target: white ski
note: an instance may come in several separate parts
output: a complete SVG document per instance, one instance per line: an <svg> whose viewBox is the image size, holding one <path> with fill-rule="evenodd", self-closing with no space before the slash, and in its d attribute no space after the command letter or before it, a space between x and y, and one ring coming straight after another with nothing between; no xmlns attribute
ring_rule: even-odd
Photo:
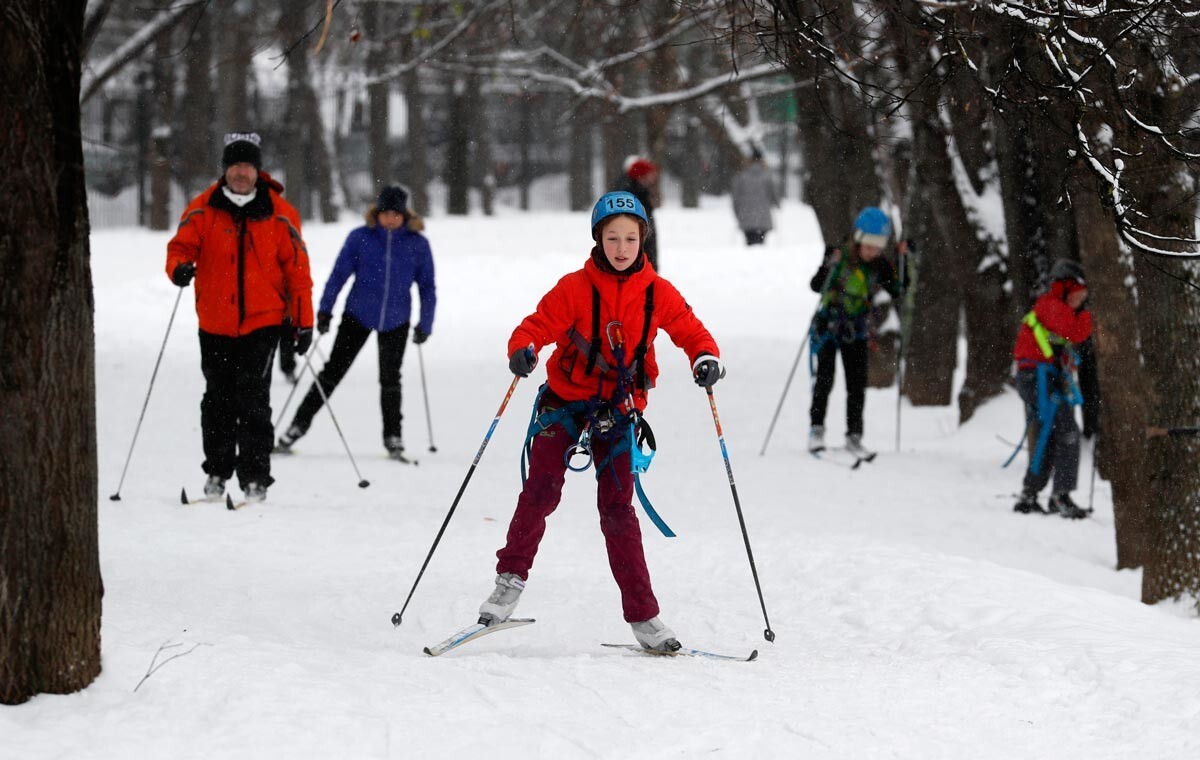
<svg viewBox="0 0 1200 760"><path fill-rule="evenodd" d="M675 651L665 651L650 649L634 644L620 644L604 643L603 646L607 647L624 649L651 656L674 657L694 657L707 659L750 662L757 658L758 650L753 650L748 656L725 655L684 647Z"/></svg>
<svg viewBox="0 0 1200 760"><path fill-rule="evenodd" d="M439 656L468 642L497 631L532 624L535 619L511 619L491 626L486 626L481 623L477 623L464 627L443 641L435 645L423 648L426 655Z"/></svg>

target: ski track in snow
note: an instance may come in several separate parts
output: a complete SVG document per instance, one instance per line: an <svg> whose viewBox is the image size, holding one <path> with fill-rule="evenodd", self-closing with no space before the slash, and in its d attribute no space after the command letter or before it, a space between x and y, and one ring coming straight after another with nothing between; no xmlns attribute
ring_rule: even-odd
<svg viewBox="0 0 1200 760"><path fill-rule="evenodd" d="M808 366L798 373L766 457L757 453L816 297L806 286L822 250L810 209L787 203L765 248L745 249L723 199L709 197L701 210L661 210L663 268L718 339L729 372L714 390L776 642L763 641L764 626L705 395L690 382L686 360L663 334L657 344L662 376L648 409L661 448L644 487L678 537L667 541L643 520L646 550L664 618L686 645L731 654L761 651L753 664L643 657L599 646L632 640L605 559L590 474L570 475L517 613L538 623L489 636L435 659L421 651L472 620L492 584L494 561L519 489L519 449L542 370L519 386L398 629L391 626L510 381L504 349L510 331L559 277L581 265L589 247L586 214L542 213L428 220L438 274L439 306L434 333L423 347L438 453L429 453L414 346L405 362L405 440L419 468L382 460L374 341L369 343L332 400L369 488L362 491L327 415L322 412L292 458L276 458L268 502L231 513L218 504L178 505L179 486L200 494L200 374L192 292L185 293L120 502L110 503L175 293L162 271L167 235L127 229L94 234L104 671L88 690L0 710L0 757L390 758L463 756L574 758L761 757L894 758L1191 758L1200 746L1200 626L1181 606L1139 604L1140 573L1115 571L1110 490L1098 481L1095 518L1079 522L1011 513L1024 458L1001 470L1007 451L993 436L1019 434L1020 402L1011 391L959 430L956 409L904 409L903 450L895 454L895 390L868 392L866 443L881 454L854 473L806 455ZM307 225L317 300L354 215L341 225ZM826 420L832 445L844 434L841 367ZM201 645L158 670L133 692L160 646L159 660ZM1086 444L1078 501L1086 502L1091 444ZM275 413L290 389L275 372Z"/></svg>

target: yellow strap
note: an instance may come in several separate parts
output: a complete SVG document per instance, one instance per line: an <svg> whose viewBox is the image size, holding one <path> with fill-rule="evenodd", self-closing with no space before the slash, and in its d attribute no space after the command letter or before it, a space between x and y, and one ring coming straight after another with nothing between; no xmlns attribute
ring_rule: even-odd
<svg viewBox="0 0 1200 760"><path fill-rule="evenodd" d="M1051 345L1052 340L1062 343L1068 342L1051 332L1040 323L1034 311L1030 310L1023 318L1023 323L1031 328L1035 339L1039 347L1045 358L1049 359L1053 357L1053 349Z"/></svg>

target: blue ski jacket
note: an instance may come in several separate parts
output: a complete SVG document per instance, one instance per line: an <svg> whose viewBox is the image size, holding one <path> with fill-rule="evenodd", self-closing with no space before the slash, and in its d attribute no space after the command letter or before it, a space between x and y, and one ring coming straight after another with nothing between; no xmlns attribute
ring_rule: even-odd
<svg viewBox="0 0 1200 760"><path fill-rule="evenodd" d="M432 255L427 239L406 225L390 233L380 225L367 225L352 230L339 254L319 305L319 312L331 313L338 296L347 279L353 274L355 281L347 298L345 310L369 329L387 332L411 321L412 301L411 292L413 284L417 285L420 298L420 318L417 326L427 334L431 334L436 304L436 293Z"/></svg>

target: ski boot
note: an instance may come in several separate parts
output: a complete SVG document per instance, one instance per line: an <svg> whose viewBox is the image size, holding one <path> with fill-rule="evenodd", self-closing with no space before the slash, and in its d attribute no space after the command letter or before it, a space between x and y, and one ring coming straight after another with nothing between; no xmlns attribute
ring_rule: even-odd
<svg viewBox="0 0 1200 760"><path fill-rule="evenodd" d="M390 458L405 461L403 440L401 436L397 435L384 437L384 445Z"/></svg>
<svg viewBox="0 0 1200 760"><path fill-rule="evenodd" d="M266 499L267 493L267 486L257 481L249 481L243 489L244 499L247 503L255 503L262 502Z"/></svg>
<svg viewBox="0 0 1200 760"><path fill-rule="evenodd" d="M489 627L506 621L514 612L526 582L514 573L504 573L496 576L495 588L479 610L479 623Z"/></svg>
<svg viewBox="0 0 1200 760"><path fill-rule="evenodd" d="M1017 502L1013 507L1013 511L1024 514L1033 513L1041 514L1043 511L1038 503L1036 493L1028 491L1023 491Z"/></svg>
<svg viewBox="0 0 1200 760"><path fill-rule="evenodd" d="M272 453L288 454L292 453L292 447L296 440L302 437L306 431L293 423L280 437L275 447L273 448Z"/></svg>
<svg viewBox="0 0 1200 760"><path fill-rule="evenodd" d="M1053 494L1048 503L1048 510L1052 513L1056 512L1065 519L1082 519L1088 516L1089 512L1075 504L1068 493Z"/></svg>
<svg viewBox="0 0 1200 760"><path fill-rule="evenodd" d="M807 449L809 453L815 454L825 450L824 438L825 429L823 425L812 425L808 435L808 440Z"/></svg>
<svg viewBox="0 0 1200 760"><path fill-rule="evenodd" d="M645 649L663 652L675 652L681 648L680 642L675 638L675 634L669 627L665 626L657 616L646 621L636 622L631 624L634 635L639 644Z"/></svg>
<svg viewBox="0 0 1200 760"><path fill-rule="evenodd" d="M846 450L851 454L861 460L870 461L875 458L875 453L865 448L862 444L862 435L858 433L851 433L846 435Z"/></svg>
<svg viewBox="0 0 1200 760"><path fill-rule="evenodd" d="M225 494L225 487L226 479L216 475L209 475L206 481L203 489L205 500L212 502L220 502Z"/></svg>

